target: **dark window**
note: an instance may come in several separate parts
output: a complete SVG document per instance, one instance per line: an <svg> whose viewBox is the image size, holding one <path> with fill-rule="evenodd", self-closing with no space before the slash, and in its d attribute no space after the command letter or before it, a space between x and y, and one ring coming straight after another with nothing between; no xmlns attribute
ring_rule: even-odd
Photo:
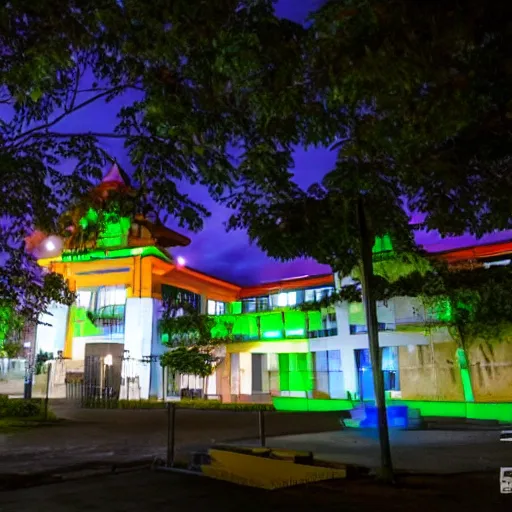
<svg viewBox="0 0 512 512"><path fill-rule="evenodd" d="M267 296L262 296L260 297L256 297L244 299L242 301L242 313L261 312L270 310L269 297Z"/></svg>
<svg viewBox="0 0 512 512"><path fill-rule="evenodd" d="M262 373L263 369L263 354L252 354L252 391L257 393L263 391L263 382L262 377L263 377Z"/></svg>
<svg viewBox="0 0 512 512"><path fill-rule="evenodd" d="M187 303L191 306L197 311L200 311L201 307L201 296L192 292L177 287L166 285L162 285L162 297L164 301L171 301L177 304Z"/></svg>

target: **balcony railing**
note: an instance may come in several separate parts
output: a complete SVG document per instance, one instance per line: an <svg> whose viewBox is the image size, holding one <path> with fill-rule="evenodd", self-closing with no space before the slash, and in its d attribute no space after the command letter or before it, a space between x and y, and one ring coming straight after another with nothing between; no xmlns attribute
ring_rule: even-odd
<svg viewBox="0 0 512 512"><path fill-rule="evenodd" d="M212 334L219 337L231 337L236 341L268 341L288 339L300 339L317 338L337 335L336 319L334 314L326 316L319 312L283 311L275 312L265 313L248 313L237 315L223 315L215 317L216 325Z"/></svg>

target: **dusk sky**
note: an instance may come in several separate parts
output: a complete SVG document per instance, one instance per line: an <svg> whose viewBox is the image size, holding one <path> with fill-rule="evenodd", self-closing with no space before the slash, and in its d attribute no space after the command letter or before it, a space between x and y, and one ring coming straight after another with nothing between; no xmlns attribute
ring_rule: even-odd
<svg viewBox="0 0 512 512"><path fill-rule="evenodd" d="M201 271L241 284L251 284L299 276L330 272L330 268L312 261L301 260L285 263L279 263L270 259L255 246L250 246L247 235L243 232L225 232L224 224L230 214L227 210L215 204L204 190L194 187L184 186L192 197L208 207L212 215L205 223L203 231L199 233L187 233L173 225L168 225L186 234L193 240L190 246L184 249L174 250L174 256L184 256L187 265ZM97 131L108 132L115 124L115 116L123 102L123 97L109 104L100 103L94 104L59 124L60 131ZM335 160L335 154L326 149L306 151L298 147L295 153L295 179L302 186L307 186L321 179L324 174L332 168ZM309 11L319 5L319 0L278 0L277 9L279 15L303 22ZM418 233L417 241L428 248L439 250L470 245L476 241L470 237L461 237L455 240L441 240L436 233ZM122 141L105 139L102 143L104 148L115 157L123 168L130 171L130 163L122 146ZM512 238L512 232L492 235L479 242L508 238Z"/></svg>

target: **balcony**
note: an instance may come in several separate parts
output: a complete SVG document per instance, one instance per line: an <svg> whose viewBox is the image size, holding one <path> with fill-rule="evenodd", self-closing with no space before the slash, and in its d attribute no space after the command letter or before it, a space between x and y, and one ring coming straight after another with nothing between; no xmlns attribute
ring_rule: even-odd
<svg viewBox="0 0 512 512"><path fill-rule="evenodd" d="M110 305L99 309L98 311L91 311L84 308L73 308L72 323L73 321L73 337L85 337L118 338L124 336L124 329L125 305Z"/></svg>
<svg viewBox="0 0 512 512"><path fill-rule="evenodd" d="M302 340L310 338L317 338L337 335L336 318L334 313L326 315L316 311L305 312L297 311L273 311L266 313L248 313L237 315L229 315L215 316L216 324L211 334L216 337L232 337L234 341L253 341Z"/></svg>

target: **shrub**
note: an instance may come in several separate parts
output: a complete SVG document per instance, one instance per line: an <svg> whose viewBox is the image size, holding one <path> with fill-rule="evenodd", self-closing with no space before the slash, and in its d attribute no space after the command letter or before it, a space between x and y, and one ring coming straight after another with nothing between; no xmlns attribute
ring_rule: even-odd
<svg viewBox="0 0 512 512"><path fill-rule="evenodd" d="M0 395L0 418L22 418L35 417L41 415L42 405L42 401L38 399L24 400L26 399L10 399L4 395Z"/></svg>
<svg viewBox="0 0 512 512"><path fill-rule="evenodd" d="M250 411L270 411L275 410L272 404L248 403L223 403L217 400L182 400L175 403L178 408L207 409L212 410Z"/></svg>
<svg viewBox="0 0 512 512"><path fill-rule="evenodd" d="M174 401L177 408L190 409L244 411L271 411L275 410L272 404L242 403L223 403L218 400L203 400L199 399ZM165 409L167 406L167 402L152 400L101 400L91 399L83 401L83 406L87 408L104 408L137 410L148 409Z"/></svg>

